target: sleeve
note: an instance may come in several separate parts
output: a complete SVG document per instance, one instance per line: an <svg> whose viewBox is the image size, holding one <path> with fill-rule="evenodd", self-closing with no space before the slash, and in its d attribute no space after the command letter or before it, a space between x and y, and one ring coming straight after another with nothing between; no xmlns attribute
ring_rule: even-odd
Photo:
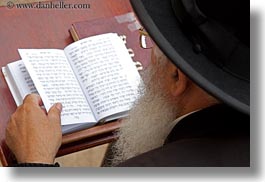
<svg viewBox="0 0 265 182"><path fill-rule="evenodd" d="M37 163L23 163L15 164L11 166L8 167L60 167L59 163L56 162L55 164L51 164Z"/></svg>

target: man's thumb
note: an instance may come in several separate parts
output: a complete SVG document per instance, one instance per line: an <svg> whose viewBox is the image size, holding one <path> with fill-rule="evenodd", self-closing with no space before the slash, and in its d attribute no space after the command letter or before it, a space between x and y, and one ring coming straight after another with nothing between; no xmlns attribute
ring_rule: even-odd
<svg viewBox="0 0 265 182"><path fill-rule="evenodd" d="M49 109L48 113L48 117L51 122L59 123L60 125L61 120L60 118L62 109L62 105L61 103L57 103L55 104Z"/></svg>

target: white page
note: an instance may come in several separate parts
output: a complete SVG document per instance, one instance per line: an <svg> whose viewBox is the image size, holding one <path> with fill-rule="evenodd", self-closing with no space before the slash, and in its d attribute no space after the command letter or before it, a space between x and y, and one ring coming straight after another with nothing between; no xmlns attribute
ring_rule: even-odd
<svg viewBox="0 0 265 182"><path fill-rule="evenodd" d="M117 34L109 33L91 37L73 43L65 48L65 53L85 93L92 109L95 115L98 120L114 114L123 112L129 110L136 99L138 86L140 82L140 77L138 72L122 40L118 36Z"/></svg>
<svg viewBox="0 0 265 182"><path fill-rule="evenodd" d="M22 60L20 60L8 64L7 66L2 68L2 71L4 75L12 95L15 101L17 106L21 105L25 96L29 94L34 93L38 94L38 93L34 84ZM62 130L63 134L80 129L86 128L90 126L89 123L87 124L78 124L66 125L62 126Z"/></svg>
<svg viewBox="0 0 265 182"><path fill-rule="evenodd" d="M22 104L24 99L26 95L33 93L39 94L38 93L32 80L22 60L20 60L8 64L7 67L7 68L9 71L9 73L13 80L15 85L13 85L17 87L17 93L12 93L12 94L14 98L16 97L18 99L15 99L17 105L18 106ZM19 94L18 96L14 96L14 94Z"/></svg>
<svg viewBox="0 0 265 182"><path fill-rule="evenodd" d="M63 106L63 110L61 116L62 125L74 124L79 123L96 122L94 117L84 95L74 74L62 50L54 49L19 49L19 52L26 67L39 93L42 98L45 108L48 110L54 103L61 102Z"/></svg>

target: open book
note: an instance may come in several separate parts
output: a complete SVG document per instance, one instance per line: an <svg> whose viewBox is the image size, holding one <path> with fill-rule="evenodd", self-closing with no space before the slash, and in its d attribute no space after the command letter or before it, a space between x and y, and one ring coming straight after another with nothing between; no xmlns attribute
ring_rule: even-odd
<svg viewBox="0 0 265 182"><path fill-rule="evenodd" d="M30 93L39 93L47 111L54 103L61 102L63 106L63 110L61 115L62 131L66 133L78 130L92 126L101 121L108 121L124 117L138 96L137 91L138 86L141 81L140 76L122 39L116 33L108 33L82 39L69 45L63 50L55 49L20 49L18 50L22 60L11 63L1 69L2 70L11 92L17 105L21 104L25 96Z"/></svg>

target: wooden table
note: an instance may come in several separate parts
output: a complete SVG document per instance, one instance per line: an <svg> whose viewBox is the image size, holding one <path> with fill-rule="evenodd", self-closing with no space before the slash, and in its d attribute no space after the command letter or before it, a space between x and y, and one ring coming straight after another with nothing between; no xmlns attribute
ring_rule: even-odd
<svg viewBox="0 0 265 182"><path fill-rule="evenodd" d="M73 41L68 31L72 23L82 21L105 17L109 17L130 12L132 9L128 0L66 0L63 2L72 4L83 3L91 4L89 9L22 9L2 7L0 9L0 67L6 66L6 64L20 59L17 49L20 48L63 48ZM120 121L110 123L106 124L63 136L63 144L56 156L60 156L98 145L110 142L116 138L112 132L120 126ZM16 106L12 96L7 86L2 74L0 74L0 154L0 158L3 166L11 165L14 161L14 158L5 144L5 130L7 122L10 116L15 111Z"/></svg>

